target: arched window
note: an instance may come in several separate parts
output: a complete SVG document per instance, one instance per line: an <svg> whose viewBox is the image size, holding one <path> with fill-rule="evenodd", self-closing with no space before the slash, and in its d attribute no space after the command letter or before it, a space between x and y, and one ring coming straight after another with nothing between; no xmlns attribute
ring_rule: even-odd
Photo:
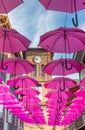
<svg viewBox="0 0 85 130"><path fill-rule="evenodd" d="M33 72L33 76L36 77L37 75L37 70L36 72L37 67L38 66L34 65L35 70Z"/></svg>
<svg viewBox="0 0 85 130"><path fill-rule="evenodd" d="M41 76L45 76L44 71L43 73L44 65L43 63L41 66Z"/></svg>

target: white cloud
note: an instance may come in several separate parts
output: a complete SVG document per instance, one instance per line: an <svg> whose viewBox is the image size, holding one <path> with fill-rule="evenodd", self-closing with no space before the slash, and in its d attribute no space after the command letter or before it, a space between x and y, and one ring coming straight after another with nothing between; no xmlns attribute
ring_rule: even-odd
<svg viewBox="0 0 85 130"><path fill-rule="evenodd" d="M81 23L79 27L80 28L85 31L85 23Z"/></svg>
<svg viewBox="0 0 85 130"><path fill-rule="evenodd" d="M34 47L36 44L36 47L39 42L39 39L41 35L56 28L55 24L56 25L54 18L55 16L56 15L51 12L47 13L49 12L46 12L41 14L40 15L37 21L36 28L36 32L32 43L32 47Z"/></svg>

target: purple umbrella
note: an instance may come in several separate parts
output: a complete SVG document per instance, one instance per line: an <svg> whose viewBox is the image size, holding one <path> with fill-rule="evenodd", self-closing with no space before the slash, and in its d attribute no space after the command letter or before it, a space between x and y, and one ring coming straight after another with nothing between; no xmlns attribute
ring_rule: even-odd
<svg viewBox="0 0 85 130"><path fill-rule="evenodd" d="M67 63L68 69L71 65L72 67L73 68L69 70L69 68L68 70L65 63L65 59L57 59L59 60L55 60L48 63L45 67L43 71L48 74L51 75L65 75L63 76L67 75L80 72L81 70L85 68L82 64L72 59L67 59Z"/></svg>
<svg viewBox="0 0 85 130"><path fill-rule="evenodd" d="M24 89L25 88L29 88L34 87L38 85L38 81L28 76L18 76L20 77L15 77L10 79L7 81L7 85L12 86L12 87L15 86L16 88L20 88Z"/></svg>
<svg viewBox="0 0 85 130"><path fill-rule="evenodd" d="M67 87L68 89L73 87L76 86L76 82L73 80L69 78L59 77L57 78L55 78L51 80L44 84L44 86L47 88L56 89L60 90L59 89L62 91L64 91Z"/></svg>
<svg viewBox="0 0 85 130"><path fill-rule="evenodd" d="M10 12L12 10L18 6L23 3L23 0L1 0L0 5L0 13L2 14L6 14Z"/></svg>
<svg viewBox="0 0 85 130"><path fill-rule="evenodd" d="M46 94L45 97L52 99L50 98L58 100L55 102L59 103L62 103L62 99L67 99L68 97L66 93L64 92L61 93L60 91L56 90L55 91L51 91Z"/></svg>
<svg viewBox="0 0 85 130"><path fill-rule="evenodd" d="M40 39L39 46L40 46L45 49L51 52L66 53L71 53L76 52L82 50L84 50L85 48L85 32L83 30L76 28L69 28L61 27L57 29L46 33L40 37Z"/></svg>
<svg viewBox="0 0 85 130"><path fill-rule="evenodd" d="M10 91L7 85L3 84L0 84L0 95L6 94L10 92Z"/></svg>
<svg viewBox="0 0 85 130"><path fill-rule="evenodd" d="M3 62L3 66L6 67L7 65L7 69L5 70L1 69L1 72L13 74L17 75L15 74L24 74L32 72L34 70L34 66L29 62L23 59L17 58L8 58Z"/></svg>
<svg viewBox="0 0 85 130"><path fill-rule="evenodd" d="M83 88L79 89L79 90L75 92L75 96L80 97L81 97L85 98L85 88Z"/></svg>
<svg viewBox="0 0 85 130"><path fill-rule="evenodd" d="M32 88L26 88L28 89L24 88L23 87L23 91L22 89L17 89L14 93L15 95L20 94L24 96L33 97L39 95L41 93L39 91Z"/></svg>
<svg viewBox="0 0 85 130"><path fill-rule="evenodd" d="M83 0L63 0L65 1L61 0L39 0L46 9L50 10L59 11L71 13L75 13L75 18L76 19L72 18L72 22L75 27L79 26L78 25L78 20L77 11L79 11L85 9L85 1Z"/></svg>
<svg viewBox="0 0 85 130"><path fill-rule="evenodd" d="M85 88L85 78L83 78L80 82L80 86L84 86Z"/></svg>
<svg viewBox="0 0 85 130"><path fill-rule="evenodd" d="M27 50L30 44L30 40L28 39L24 36L15 30L13 29L4 28L0 28L0 43L2 43L0 46L0 52L13 53L19 52ZM2 54L2 62L1 66L3 69L7 69L7 67L5 68L3 68L3 62L4 58Z"/></svg>

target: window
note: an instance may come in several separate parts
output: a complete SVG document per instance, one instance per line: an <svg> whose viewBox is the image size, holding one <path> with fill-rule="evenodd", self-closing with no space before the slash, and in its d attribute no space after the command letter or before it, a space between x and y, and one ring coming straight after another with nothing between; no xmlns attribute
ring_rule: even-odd
<svg viewBox="0 0 85 130"><path fill-rule="evenodd" d="M45 76L44 71L43 73L44 65L42 63L41 68L41 76Z"/></svg>
<svg viewBox="0 0 85 130"><path fill-rule="evenodd" d="M37 70L36 72L37 67L38 66L34 65L35 70L33 72L33 76L36 77L37 75Z"/></svg>

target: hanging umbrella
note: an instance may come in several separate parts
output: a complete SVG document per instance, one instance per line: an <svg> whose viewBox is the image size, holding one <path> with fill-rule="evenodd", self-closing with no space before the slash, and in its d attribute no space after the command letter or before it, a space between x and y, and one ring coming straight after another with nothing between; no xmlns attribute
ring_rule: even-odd
<svg viewBox="0 0 85 130"><path fill-rule="evenodd" d="M0 52L1 52L5 53L3 52L9 53L14 53L18 52L25 51L27 50L30 44L30 40L28 39L24 36L20 34L20 33L13 29L4 28L0 28L0 43L2 43L0 46ZM2 54L2 62L1 66L4 70L6 68L3 68L3 62L4 58Z"/></svg>
<svg viewBox="0 0 85 130"><path fill-rule="evenodd" d="M26 89L24 88L23 90L21 89L16 90L14 93L15 95L19 94L23 95L22 94L25 96L32 97L39 95L41 93L39 91L32 88L28 88Z"/></svg>
<svg viewBox="0 0 85 130"><path fill-rule="evenodd" d="M66 68L65 59L57 59L59 60L55 60L50 62L45 66L43 71L45 72L43 73L46 73L50 75L60 75L58 76L63 75L63 76L67 75L80 72L81 70L85 68L82 64L78 62L73 60L74 59L67 59L67 64L68 68L72 66L72 70L71 68L70 70Z"/></svg>
<svg viewBox="0 0 85 130"><path fill-rule="evenodd" d="M80 82L80 86L81 86L85 87L85 78L83 78Z"/></svg>
<svg viewBox="0 0 85 130"><path fill-rule="evenodd" d="M57 90L54 90L49 92L44 96L47 98L52 99L56 99L57 104L58 103L62 103L63 98L64 99L67 99L68 97L66 93L64 92L61 93L61 92Z"/></svg>
<svg viewBox="0 0 85 130"><path fill-rule="evenodd" d="M12 10L18 6L23 3L23 0L1 0L0 5L0 13L2 14L6 14L10 12Z"/></svg>
<svg viewBox="0 0 85 130"><path fill-rule="evenodd" d="M47 88L56 89L60 90L59 89L62 91L64 91L67 87L68 89L73 87L76 86L76 81L73 80L69 78L59 77L57 78L55 78L51 80L44 84L44 86Z"/></svg>
<svg viewBox="0 0 85 130"><path fill-rule="evenodd" d="M75 96L80 97L81 97L85 98L85 88L83 88L79 89L79 90L75 92Z"/></svg>
<svg viewBox="0 0 85 130"><path fill-rule="evenodd" d="M4 104L2 103L4 102L12 102L16 99L15 96L9 93L4 94L0 95L0 103Z"/></svg>
<svg viewBox="0 0 85 130"><path fill-rule="evenodd" d="M7 85L1 84L0 85L0 95L9 93L10 91Z"/></svg>
<svg viewBox="0 0 85 130"><path fill-rule="evenodd" d="M72 22L75 27L79 26L78 25L78 20L77 11L79 11L85 9L85 1L83 0L46 0L48 1L44 0L39 0L44 7L49 10L59 11L71 13L75 13L75 18L76 19L72 18Z"/></svg>
<svg viewBox="0 0 85 130"><path fill-rule="evenodd" d="M15 86L17 88L22 88L22 89L26 88L30 88L38 85L38 81L28 76L18 76L13 78L12 78L8 80L7 81L7 85L14 87Z"/></svg>
<svg viewBox="0 0 85 130"><path fill-rule="evenodd" d="M0 77L0 83L4 80L2 79L4 78Z"/></svg>
<svg viewBox="0 0 85 130"><path fill-rule="evenodd" d="M3 62L3 66L6 67L7 65L7 69L5 70L1 69L1 72L13 74L17 75L15 74L24 74L29 73L34 70L34 66L29 62L23 59L17 58L18 57L14 58L8 58Z"/></svg>
<svg viewBox="0 0 85 130"><path fill-rule="evenodd" d="M40 46L45 49L51 52L65 53L69 53L78 52L76 51L84 50L85 48L85 32L83 30L76 28L69 28L61 27L57 29L46 33L40 37L40 39L39 46Z"/></svg>

